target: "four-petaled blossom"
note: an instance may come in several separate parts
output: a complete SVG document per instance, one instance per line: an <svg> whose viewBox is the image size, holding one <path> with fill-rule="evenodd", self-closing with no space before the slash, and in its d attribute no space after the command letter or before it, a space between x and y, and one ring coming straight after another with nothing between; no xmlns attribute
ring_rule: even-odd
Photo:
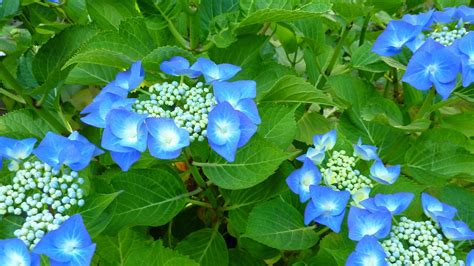
<svg viewBox="0 0 474 266"><path fill-rule="evenodd" d="M190 68L190 64L188 60L181 56L176 56L166 61L163 61L160 65L160 70L165 73L174 76L180 76L185 75L190 77L191 78L195 78L201 75L201 72Z"/></svg>
<svg viewBox="0 0 474 266"><path fill-rule="evenodd" d="M315 147L324 147L325 150L331 150L335 146L337 138L337 134L336 130L332 130L327 133L323 134L318 134L313 136L313 142Z"/></svg>
<svg viewBox="0 0 474 266"><path fill-rule="evenodd" d="M234 162L237 148L241 147L247 143L256 131L256 126L242 113L235 110L228 102L223 102L219 104L209 113L207 131L209 144L213 150L230 162Z"/></svg>
<svg viewBox="0 0 474 266"><path fill-rule="evenodd" d="M385 260L386 256L385 250L383 248L376 238L372 236L365 236L358 242L355 251L351 253L346 262L345 266L384 266L388 265L387 261Z"/></svg>
<svg viewBox="0 0 474 266"><path fill-rule="evenodd" d="M438 221L444 234L448 239L458 241L469 240L473 240L474 238L474 233L464 222L460 221L454 221L451 219L446 218L442 217L438 217Z"/></svg>
<svg viewBox="0 0 474 266"><path fill-rule="evenodd" d="M166 118L146 118L146 125L148 129L149 134L148 139L148 147L151 154L153 156L160 159L172 159L176 158L180 155L182 148L189 146L189 133L184 129L177 127L174 120Z"/></svg>
<svg viewBox="0 0 474 266"><path fill-rule="evenodd" d="M72 216L67 220L56 230L51 231L45 235L33 249L34 253L47 255L50 259L51 266L60 265L66 265L70 266L81 265L90 265L96 246L96 244L92 242L91 238L84 225L82 217L78 214Z"/></svg>
<svg viewBox="0 0 474 266"><path fill-rule="evenodd" d="M376 160L373 164L370 169L370 177L380 183L387 185L395 183L397 179L400 174L400 170L401 166L400 165L388 166L386 167L382 161L378 160Z"/></svg>
<svg viewBox="0 0 474 266"><path fill-rule="evenodd" d="M140 114L121 108L109 113L106 119L107 123L102 136L102 146L111 152L112 158L124 171L127 171L132 164L138 160L142 152L146 151L147 143L147 137L148 133L145 121L148 115Z"/></svg>
<svg viewBox="0 0 474 266"><path fill-rule="evenodd" d="M422 201L422 205L424 213L433 220L437 222L438 222L438 218L441 217L448 219L453 219L457 211L457 209L449 205L442 202L426 193L422 193L421 197Z"/></svg>
<svg viewBox="0 0 474 266"><path fill-rule="evenodd" d="M362 142L361 138L359 138L357 144L353 146L354 150L354 156L356 156L364 160L379 160L379 158L377 154L377 147L370 145L366 145L362 144Z"/></svg>
<svg viewBox="0 0 474 266"><path fill-rule="evenodd" d="M340 232L341 226L345 213L347 204L350 198L350 193L347 191L336 191L330 188L323 186L317 186L311 185L310 190L311 200L306 207L305 214L305 224L307 225L313 220L320 224L325 225L338 234Z"/></svg>
<svg viewBox="0 0 474 266"><path fill-rule="evenodd" d="M313 136L313 147L308 148L306 154L301 155L295 159L300 161L304 161L306 157L313 161L313 163L317 165L321 164L325 157L325 152L332 149L335 145L337 136L336 129L324 134L317 134Z"/></svg>
<svg viewBox="0 0 474 266"><path fill-rule="evenodd" d="M236 75L241 69L240 67L230 64L217 64L210 60L205 58L198 58L196 62L192 65L191 69L197 71L201 72L203 74L205 79L208 84L212 83L216 81L225 81L230 79Z"/></svg>
<svg viewBox="0 0 474 266"><path fill-rule="evenodd" d="M311 147L307 150L306 154L300 155L299 157L295 158L300 161L304 161L306 159L310 159L313 163L317 165L321 164L325 157L325 149L321 146L317 146L319 147Z"/></svg>
<svg viewBox="0 0 474 266"><path fill-rule="evenodd" d="M441 96L443 99L447 99L453 90L455 86L457 75L460 69L460 60L449 48L429 38L417 51L410 60L407 66L406 72L402 79L405 82L420 90L428 90L434 85L436 90Z"/></svg>
<svg viewBox="0 0 474 266"><path fill-rule="evenodd" d="M32 153L34 146L37 141L35 138L29 138L21 140L18 140L5 137L0 137L0 156L11 160L20 161L25 159Z"/></svg>
<svg viewBox="0 0 474 266"><path fill-rule="evenodd" d="M253 100L256 96L256 85L255 81L251 80L239 80L241 81L229 82L216 82L213 84L214 88L214 94L218 103L226 102L230 104L234 109L241 112L247 116L254 124L260 124L261 121L256 104Z"/></svg>
<svg viewBox="0 0 474 266"><path fill-rule="evenodd" d="M386 211L371 212L371 211L351 206L348 217L349 237L352 240L359 241L365 236L374 236L379 239L385 238L390 232L391 228L391 224L392 218L390 212Z"/></svg>
<svg viewBox="0 0 474 266"><path fill-rule="evenodd" d="M81 136L78 132L74 132L67 138L51 132L48 132L37 148L33 152L38 158L49 165L54 168L58 168L63 164L69 166L72 170L77 171L84 169L89 164L93 157L104 153L93 144L88 141L85 137Z"/></svg>
<svg viewBox="0 0 474 266"><path fill-rule="evenodd" d="M121 108L130 109L136 99L125 98L116 94L111 93L107 92L101 92L100 97L96 97L93 102L81 111L81 115L87 115L83 117L82 116L81 121L87 124L100 128L105 128L106 124L106 116L111 110Z"/></svg>
<svg viewBox="0 0 474 266"><path fill-rule="evenodd" d="M0 259L1 265L16 266L18 265L23 266L40 266L40 259L38 255L33 253L30 253L27 247L24 242L16 238L0 240Z"/></svg>
<svg viewBox="0 0 474 266"><path fill-rule="evenodd" d="M306 202L310 197L310 186L320 184L321 180L321 174L319 170L310 159L305 159L302 168L295 170L287 177L286 181L290 189L295 193L299 195L301 202Z"/></svg>
<svg viewBox="0 0 474 266"><path fill-rule="evenodd" d="M458 50L461 55L461 61L462 69L461 67L462 75L462 83L464 87L469 86L474 80L474 33L471 32L457 42L456 46Z"/></svg>
<svg viewBox="0 0 474 266"><path fill-rule="evenodd" d="M374 198L370 198L365 200L360 203L363 207L372 212L383 211L389 211L393 215L397 215L401 213L407 209L414 197L414 193L400 192L401 193L389 194L377 194Z"/></svg>
<svg viewBox="0 0 474 266"><path fill-rule="evenodd" d="M397 54L401 52L404 45L408 42L412 40L421 32L422 28L421 26L413 25L405 21L398 21L394 20L389 22L386 29L383 33L379 35L373 46L372 51L380 55L385 56L392 56Z"/></svg>

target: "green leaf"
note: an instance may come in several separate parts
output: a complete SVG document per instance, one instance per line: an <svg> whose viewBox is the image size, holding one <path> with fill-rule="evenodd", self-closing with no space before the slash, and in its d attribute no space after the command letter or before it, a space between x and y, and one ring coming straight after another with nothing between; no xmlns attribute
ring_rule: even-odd
<svg viewBox="0 0 474 266"><path fill-rule="evenodd" d="M470 112L464 112L466 113L457 114L449 116L443 117L441 121L440 122L440 127L445 128L456 130L462 133L468 137L470 137L474 136L474 124L471 122L474 121L474 113Z"/></svg>
<svg viewBox="0 0 474 266"><path fill-rule="evenodd" d="M71 70L66 80L67 85L68 84L96 85L104 85L115 79L114 78L117 73L117 69L114 67L105 66L93 64L83 63L79 63Z"/></svg>
<svg viewBox="0 0 474 266"><path fill-rule="evenodd" d="M463 5L469 6L470 2L469 0L436 0L435 2L440 6L440 10L444 8L451 7L455 7Z"/></svg>
<svg viewBox="0 0 474 266"><path fill-rule="evenodd" d="M309 103L318 104L333 105L332 100L322 91L317 89L313 86L300 77L292 76L285 76L280 79L274 85L262 98L258 100L261 103Z"/></svg>
<svg viewBox="0 0 474 266"><path fill-rule="evenodd" d="M99 234L101 231L91 230L91 228L99 228L103 229L107 224L103 225L102 223L102 219L98 219L104 211L115 199L121 192L116 192L109 194L95 194L89 197L85 200L86 204L81 208L84 209L80 213L84 220L85 225L88 229L90 235L93 237Z"/></svg>
<svg viewBox="0 0 474 266"><path fill-rule="evenodd" d="M160 64L164 61L169 59L174 56L181 56L191 61L194 61L194 56L190 52L175 46L162 46L164 47L159 47L155 49L142 59L143 66L147 72L157 73L160 72Z"/></svg>
<svg viewBox="0 0 474 266"><path fill-rule="evenodd" d="M38 139L42 139L46 134L47 132L52 131L51 127L41 118L33 111L28 109L21 109L17 111L10 112L0 117L0 135L3 136L19 139L33 137Z"/></svg>
<svg viewBox="0 0 474 266"><path fill-rule="evenodd" d="M446 181L453 179L459 175L463 175L472 178L473 174L471 169L474 169L474 155L473 155L462 147L448 142L418 141L406 154L406 162L404 166L404 171L423 184L431 184L441 186L446 183Z"/></svg>
<svg viewBox="0 0 474 266"><path fill-rule="evenodd" d="M296 132L295 110L297 107L297 105L293 106L275 105L263 105L259 106L259 110L262 122L258 128L258 133L265 139L275 144L282 149L286 149L292 142Z"/></svg>
<svg viewBox="0 0 474 266"><path fill-rule="evenodd" d="M15 14L18 10L20 6L20 0L5 0L0 3L0 18L4 18Z"/></svg>
<svg viewBox="0 0 474 266"><path fill-rule="evenodd" d="M121 0L123 1L105 0L98 1L92 0L87 0L87 9L90 16L92 20L98 24L101 28L106 29L111 29L118 28L121 21L127 18L137 16L139 15L138 11L136 8L136 0Z"/></svg>
<svg viewBox="0 0 474 266"><path fill-rule="evenodd" d="M220 233L216 230L206 228L198 231L194 232L189 235L182 241L176 246L176 250L183 254L188 256L196 261L201 265L205 266L228 265L229 261L227 247L224 239Z"/></svg>
<svg viewBox="0 0 474 266"><path fill-rule="evenodd" d="M266 264L262 261L260 261L254 258L248 253L242 250L241 250L234 248L233 249L229 249L229 266L240 266L244 265L249 266L263 266Z"/></svg>
<svg viewBox="0 0 474 266"><path fill-rule="evenodd" d="M337 265L342 266L346 264L347 257L354 251L355 247L355 243L347 238L347 233L342 233L338 234L332 233L323 238L320 243L320 249L317 255L310 259L311 265Z"/></svg>
<svg viewBox="0 0 474 266"><path fill-rule="evenodd" d="M313 144L313 136L316 134L322 134L328 132L331 128L328 120L322 115L316 112L306 111L297 122L297 133L295 139L306 143L310 145Z"/></svg>
<svg viewBox="0 0 474 266"><path fill-rule="evenodd" d="M472 204L474 201L474 195L471 190L456 186L452 185L448 185L441 188L440 195L440 200L445 203L449 204L457 208L458 212L457 215L456 220L459 219L465 222L470 228L474 228L474 209L472 208Z"/></svg>
<svg viewBox="0 0 474 266"><path fill-rule="evenodd" d="M261 204L255 207L250 214L246 232L244 236L274 248L286 250L298 250L310 248L318 242L318 237L314 230L314 227L308 227L303 224L303 215L294 208L280 199L277 199Z"/></svg>
<svg viewBox="0 0 474 266"><path fill-rule="evenodd" d="M310 3L302 6L296 9L287 9L286 10L287 6L281 6L282 2L277 1L275 2L271 1L262 5L258 6L259 10L250 13L240 22L239 27L243 27L249 25L267 22L292 21L300 19L304 19L313 17L317 17L326 12L330 11L331 7L330 1L326 0L322 0L315 3Z"/></svg>
<svg viewBox="0 0 474 266"><path fill-rule="evenodd" d="M353 52L351 60L351 64L353 68L365 71L373 72L375 73L384 72L390 69L384 64L381 64L380 56L376 54L371 51L372 47L372 43L366 42L361 46L359 47Z"/></svg>
<svg viewBox="0 0 474 266"><path fill-rule="evenodd" d="M20 216L7 216L9 217L0 216L0 238L3 239L13 238L17 237L13 234L15 230L22 228L23 223L25 222L25 218L24 218Z"/></svg>
<svg viewBox="0 0 474 266"><path fill-rule="evenodd" d="M170 221L184 206L187 195L186 190L182 182L177 175L173 174L169 171L161 169L140 169L114 175L111 184L115 191L124 190L117 198L110 208L113 218L108 227L109 230L116 231L125 226L141 225L152 226L157 226L162 225Z"/></svg>
<svg viewBox="0 0 474 266"><path fill-rule="evenodd" d="M292 155L284 152L283 152L268 142L262 139L258 136L254 136L246 145L238 150L234 163L229 163L221 157L214 154L211 158L208 163L193 163L201 167L206 175L213 183L222 188L229 189L242 189L251 187L262 182L275 172L275 171L281 163Z"/></svg>

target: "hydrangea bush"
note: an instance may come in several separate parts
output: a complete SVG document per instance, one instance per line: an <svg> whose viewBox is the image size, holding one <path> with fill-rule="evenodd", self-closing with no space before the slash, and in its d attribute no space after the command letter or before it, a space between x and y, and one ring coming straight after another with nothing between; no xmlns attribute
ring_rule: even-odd
<svg viewBox="0 0 474 266"><path fill-rule="evenodd" d="M331 0L256 1L178 0L163 1L143 0L0 0L0 265L202 265L206 266L227 265L474 265L474 82L474 11L469 0L359 1Z"/></svg>

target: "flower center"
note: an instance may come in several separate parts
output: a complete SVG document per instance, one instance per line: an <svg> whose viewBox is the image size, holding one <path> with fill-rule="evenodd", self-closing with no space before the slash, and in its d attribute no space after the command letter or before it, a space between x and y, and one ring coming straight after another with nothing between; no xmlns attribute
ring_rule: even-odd
<svg viewBox="0 0 474 266"><path fill-rule="evenodd" d="M62 248L64 252L64 253L69 254L75 254L77 251L77 247L79 246L79 242L77 240L73 239L72 239L65 242Z"/></svg>
<svg viewBox="0 0 474 266"><path fill-rule="evenodd" d="M163 146L169 147L173 147L177 144L178 140L178 139L175 132L170 130L163 132L161 136L160 137L160 141Z"/></svg>
<svg viewBox="0 0 474 266"><path fill-rule="evenodd" d="M463 37L469 33L461 24L461 26L457 25L454 28L450 29L449 27L441 25L437 25L435 30L427 35L439 43L445 46L450 46L454 41Z"/></svg>
<svg viewBox="0 0 474 266"><path fill-rule="evenodd" d="M27 266L27 264L24 258L24 257L17 253L14 252L7 255L9 260L7 264L9 265L20 266Z"/></svg>
<svg viewBox="0 0 474 266"><path fill-rule="evenodd" d="M305 173L303 177L301 182L304 187L309 189L309 186L312 185L313 185L313 177L311 173L310 172L306 172L308 173Z"/></svg>
<svg viewBox="0 0 474 266"><path fill-rule="evenodd" d="M429 66L428 64L427 70L429 73L434 74L437 70L437 66L432 64L430 64Z"/></svg>

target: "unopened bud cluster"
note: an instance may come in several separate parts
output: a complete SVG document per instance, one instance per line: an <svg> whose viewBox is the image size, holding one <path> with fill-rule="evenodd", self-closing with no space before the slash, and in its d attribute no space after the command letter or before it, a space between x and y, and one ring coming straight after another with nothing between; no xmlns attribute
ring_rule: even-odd
<svg viewBox="0 0 474 266"><path fill-rule="evenodd" d="M356 169L356 165L357 159L354 157L346 155L346 151L342 150L340 151L333 151L331 156L328 160L325 167L321 167L321 172L326 184L337 190L344 190L348 191L352 194L361 189L365 187L373 188L372 180L365 176L361 174L359 170Z"/></svg>
<svg viewBox="0 0 474 266"><path fill-rule="evenodd" d="M384 240L382 245L387 255L386 260L391 265L464 265L463 261L457 260L454 249L454 245L450 242L444 241L443 235L441 234L439 226L431 221L423 221L419 222L413 221L405 217L401 217L398 225L393 225L390 234L390 239Z"/></svg>
<svg viewBox="0 0 474 266"><path fill-rule="evenodd" d="M454 41L463 37L468 34L468 31L463 27L456 26L453 30L450 30L446 25L438 30L431 33L428 36L445 46L447 46L451 45Z"/></svg>
<svg viewBox="0 0 474 266"><path fill-rule="evenodd" d="M184 83L173 82L169 83L156 84L149 87L149 94L146 98L137 100L133 107L134 111L141 114L147 114L153 117L164 117L173 119L178 127L186 129L190 135L190 141L198 140L203 141L207 135L208 114L216 103L214 96L210 89L204 86L202 82L198 82L196 85L191 87Z"/></svg>
<svg viewBox="0 0 474 266"><path fill-rule="evenodd" d="M49 165L39 161L29 162L27 161L20 165L12 179L12 184L0 186L0 215L10 214L19 215L25 215L26 219L22 227L14 232L15 236L24 241L28 246L33 247L41 238L47 232L56 229L61 223L69 217L64 213L75 205L80 207L84 205L84 193L80 186L84 183L84 179L78 176L77 172L68 169L58 170L52 169Z"/></svg>

